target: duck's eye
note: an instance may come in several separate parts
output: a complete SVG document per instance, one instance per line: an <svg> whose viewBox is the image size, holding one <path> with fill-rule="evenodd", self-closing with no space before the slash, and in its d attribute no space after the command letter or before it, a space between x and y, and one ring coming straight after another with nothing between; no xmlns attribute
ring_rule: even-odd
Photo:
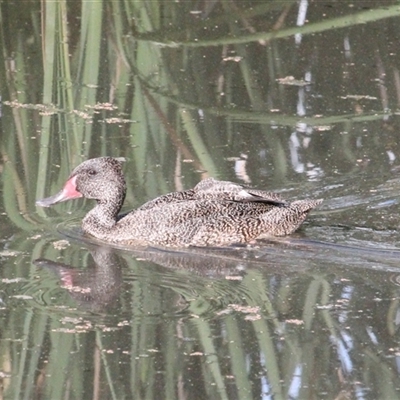
<svg viewBox="0 0 400 400"><path fill-rule="evenodd" d="M95 176L97 173L97 171L93 170L89 170L88 173L89 176Z"/></svg>

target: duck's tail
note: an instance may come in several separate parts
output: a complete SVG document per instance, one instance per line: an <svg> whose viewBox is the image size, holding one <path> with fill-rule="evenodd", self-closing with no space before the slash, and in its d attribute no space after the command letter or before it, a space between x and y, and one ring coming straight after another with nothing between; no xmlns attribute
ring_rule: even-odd
<svg viewBox="0 0 400 400"><path fill-rule="evenodd" d="M287 206L274 208L263 215L262 219L264 223L264 229L265 233L275 236L281 236L290 235L299 228L306 218L310 211L321 203L323 199L319 199L315 200L299 200L291 202Z"/></svg>
<svg viewBox="0 0 400 400"><path fill-rule="evenodd" d="M318 199L314 200L298 200L291 202L290 206L295 208L301 213L307 213L309 212L323 202L323 199Z"/></svg>

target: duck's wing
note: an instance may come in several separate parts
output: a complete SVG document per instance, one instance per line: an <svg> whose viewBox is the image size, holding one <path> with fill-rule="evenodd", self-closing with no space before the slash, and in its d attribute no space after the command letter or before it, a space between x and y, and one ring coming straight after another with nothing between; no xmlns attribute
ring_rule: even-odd
<svg viewBox="0 0 400 400"><path fill-rule="evenodd" d="M188 200L192 200L194 196L194 192L193 188L188 190L179 192L172 192L168 194L161 196L147 202L136 210L146 210L166 204L182 201Z"/></svg>
<svg viewBox="0 0 400 400"><path fill-rule="evenodd" d="M249 189L241 185L228 181L220 181L213 178L209 178L201 181L192 189L179 192L172 192L149 201L142 205L138 210L146 210L172 203L193 200L201 201L205 200L222 201L251 202L257 202L266 203L275 206L283 206L288 204L278 194L270 192L254 189Z"/></svg>
<svg viewBox="0 0 400 400"><path fill-rule="evenodd" d="M252 195L254 199L253 201L259 201L264 202L262 201L271 202L275 202L283 204L288 204L288 202L283 199L282 198L279 194L273 192L269 192L260 190L252 189L247 189L247 192Z"/></svg>
<svg viewBox="0 0 400 400"><path fill-rule="evenodd" d="M241 202L260 202L278 206L282 206L288 204L281 197L279 194L255 189L247 188L244 186L228 181L220 181L212 178L207 178L194 187L194 199L203 200L225 200Z"/></svg>

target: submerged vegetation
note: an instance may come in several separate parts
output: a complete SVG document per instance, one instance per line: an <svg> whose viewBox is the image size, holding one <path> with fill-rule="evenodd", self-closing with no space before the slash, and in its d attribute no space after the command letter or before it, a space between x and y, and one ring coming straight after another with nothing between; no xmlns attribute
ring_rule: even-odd
<svg viewBox="0 0 400 400"><path fill-rule="evenodd" d="M0 253L4 261L2 281L8 301L2 310L1 359L4 398L187 398L232 399L275 398L348 398L370 393L381 398L400 398L398 373L394 361L398 356L397 331L398 289L383 289L384 276L375 271L362 276L363 291L351 282L357 274L348 272L337 260L328 271L314 263L313 256L293 266L278 254L258 259L201 255L194 256L145 253L134 257L119 254L109 269L91 265L96 255L78 246L65 247L28 233L37 230L45 211L34 212L34 200L58 191L71 169L85 159L102 155L125 156L131 164L129 201L137 204L158 194L195 185L200 176L231 178L235 161L237 178L249 183L257 174L271 183L300 182L304 191L329 168L342 175L368 164L383 169L381 159L400 150L397 115L400 103L399 4L393 1L325 5L310 3L306 21L301 19L301 1L208 2L132 1L34 1L22 3L4 0L0 2L0 53L2 190L4 211L13 225L27 232L15 239L17 253ZM362 307L364 299L371 304L365 319L353 327L349 321ZM109 295L107 301L95 300L94 287ZM54 289L56 279L61 286L55 293L39 283L41 279ZM46 261L31 263L39 257L64 263L55 266ZM253 172L238 170L246 161ZM386 30L386 39L373 33ZM78 284L67 279L79 274ZM114 318L107 308L119 309ZM24 308L24 314L15 314L16 307ZM72 205L62 204L63 213Z"/></svg>

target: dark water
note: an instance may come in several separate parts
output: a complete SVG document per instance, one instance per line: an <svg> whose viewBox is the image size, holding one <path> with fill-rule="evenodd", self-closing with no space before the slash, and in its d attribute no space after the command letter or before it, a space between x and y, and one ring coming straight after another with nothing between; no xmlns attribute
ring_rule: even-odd
<svg viewBox="0 0 400 400"><path fill-rule="evenodd" d="M399 6L397 2L139 2L5 2L0 3L1 162L0 243L0 357L1 397L7 399L382 399L400 399L400 277L399 214L400 164L399 109L400 99ZM300 231L289 238L265 241L250 246L180 250L111 248L81 237L79 222L92 205L90 201L76 200L47 209L36 209L35 200L59 191L72 168L85 159L101 155L126 156L125 173L129 186L125 208L131 209L158 195L191 187L208 175L279 192L286 198L324 198L324 203L312 213Z"/></svg>

